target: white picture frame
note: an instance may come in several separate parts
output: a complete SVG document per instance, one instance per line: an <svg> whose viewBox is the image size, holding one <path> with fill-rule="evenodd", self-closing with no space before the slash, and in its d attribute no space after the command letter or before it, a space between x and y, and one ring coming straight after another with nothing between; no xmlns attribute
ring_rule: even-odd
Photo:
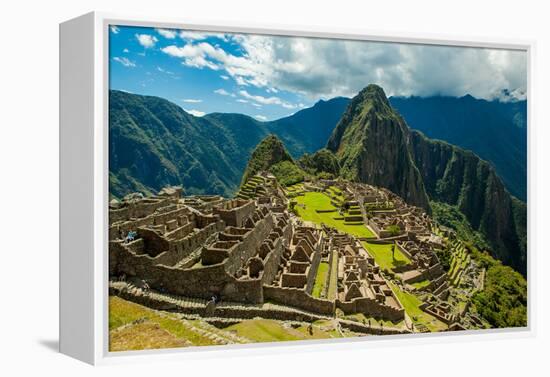
<svg viewBox="0 0 550 377"><path fill-rule="evenodd" d="M528 98L532 99L532 56L535 46L533 41L477 38L473 39L441 35L406 34L358 30L314 28L283 25L261 25L250 23L246 25L223 22L199 22L182 19L164 19L93 12L60 24L60 352L91 364L98 364L188 357L199 358L301 351L339 349L350 347L368 347L391 344L395 342L413 342L417 344L437 342L453 342L483 338L499 339L511 337L530 337L535 335L534 285L535 278L533 242L528 242L528 326L524 328L480 330L451 333L400 335L324 341L289 342L234 346L221 346L201 348L122 352L108 352L108 240L106 236L108 224L108 25L122 25L211 31L360 40L523 50L527 52L528 70ZM533 164L535 130L532 123L532 101L528 101L528 151L529 155L528 178L529 201L528 206L528 239L533 240L531 232L536 194L531 183Z"/></svg>

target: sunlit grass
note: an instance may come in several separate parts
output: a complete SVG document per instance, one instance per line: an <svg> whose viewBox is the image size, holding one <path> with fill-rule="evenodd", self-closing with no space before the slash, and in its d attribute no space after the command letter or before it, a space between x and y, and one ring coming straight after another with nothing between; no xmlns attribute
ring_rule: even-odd
<svg viewBox="0 0 550 377"><path fill-rule="evenodd" d="M303 196L299 196L294 199L299 203L295 206L297 213L303 220L312 222L318 224L324 224L357 237L374 237L374 233L362 223L346 224L343 219L337 221L335 218L340 216L336 208L332 205L329 197L325 193L317 192L306 192ZM335 212L331 212L319 213L315 211L319 209L322 210L335 210ZM301 206L305 204L305 208Z"/></svg>
<svg viewBox="0 0 550 377"><path fill-rule="evenodd" d="M422 304L422 301L414 295L403 291L398 287L391 283L389 283L390 287L398 298L407 313L415 325L421 324L427 327L430 331L435 332L444 330L448 328L446 324L421 310L419 306Z"/></svg>
<svg viewBox="0 0 550 377"><path fill-rule="evenodd" d="M410 260L395 246L394 252L394 256L392 256L392 244L376 244L367 242L363 242L363 246L366 248L369 253L375 260L381 268L386 270L390 270L395 267L402 265L409 264Z"/></svg>

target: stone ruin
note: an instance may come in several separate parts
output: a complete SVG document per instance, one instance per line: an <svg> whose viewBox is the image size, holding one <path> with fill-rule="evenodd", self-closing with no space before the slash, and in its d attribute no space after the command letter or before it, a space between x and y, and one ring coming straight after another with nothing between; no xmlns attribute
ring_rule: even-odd
<svg viewBox="0 0 550 377"><path fill-rule="evenodd" d="M137 279L156 291L181 297L256 305L271 302L325 316L335 316L337 309L347 314L362 313L366 316L395 322L405 319L405 310L389 285L387 271L382 271L359 239L331 228L304 226L298 217L287 210L288 200L274 177L264 172L251 178L233 200L214 195L182 196L183 190L177 187L165 188L153 197L132 194L119 201L111 201L109 208L109 272L111 279ZM304 184L305 190L324 190L332 186L337 187L344 200L338 204L352 206L354 212L347 215L359 217L376 235L370 242L393 243L411 262L392 270L405 286L426 280L430 281L423 289L429 293L421 309L451 326L460 320L447 301L450 287L434 249L441 246L442 241L432 233L433 223L420 208L409 206L391 192L368 185L332 180L323 180ZM313 293L321 264L328 265L328 271L320 292ZM399 227L400 235L388 235L387 227L391 225Z"/></svg>
<svg viewBox="0 0 550 377"><path fill-rule="evenodd" d="M165 188L157 196L147 197L135 195L111 203L109 214L109 273L112 279L137 279L149 288L162 293L207 300L213 299L246 304L263 304L266 300L320 314L334 316L338 307L346 313L362 312L366 315L391 320L403 319L404 311L379 273L379 268L355 239L329 230L302 226L278 199L261 196L251 199L224 199L218 196L181 196L183 190L176 188ZM334 297L313 297L312 293L321 260L338 267L330 273L335 274L338 286Z"/></svg>

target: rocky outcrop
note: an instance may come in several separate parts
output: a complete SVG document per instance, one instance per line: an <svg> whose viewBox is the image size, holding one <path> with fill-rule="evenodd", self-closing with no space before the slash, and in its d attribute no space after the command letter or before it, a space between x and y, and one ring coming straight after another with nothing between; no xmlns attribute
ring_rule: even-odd
<svg viewBox="0 0 550 377"><path fill-rule="evenodd" d="M370 85L354 97L328 141L327 148L335 153L339 160L341 176L352 181L362 182L385 187L402 197L409 203L423 208L430 212L429 201L422 180L421 174L416 167L408 146L409 130L402 118L392 109L382 89L375 85Z"/></svg>

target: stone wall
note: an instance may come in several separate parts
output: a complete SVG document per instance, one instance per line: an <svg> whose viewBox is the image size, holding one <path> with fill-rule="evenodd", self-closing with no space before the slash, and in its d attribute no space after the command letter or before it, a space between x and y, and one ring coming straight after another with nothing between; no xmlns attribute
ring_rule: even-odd
<svg viewBox="0 0 550 377"><path fill-rule="evenodd" d="M239 280L227 274L223 263L210 266L184 269L157 264L155 259L147 255L136 255L128 251L120 244L112 243L110 255L110 274L119 275L135 276L147 282L149 286L163 292L168 292L183 296L210 299L215 293L226 300L238 302L257 303L263 302L262 283L260 279Z"/></svg>
<svg viewBox="0 0 550 377"><path fill-rule="evenodd" d="M224 220L227 225L238 227L242 227L244 224L244 220L250 216L254 212L255 208L255 204L253 201L249 201L237 199L233 199L235 200L228 201L223 204L223 206L215 207L213 210L214 214L219 215L222 220Z"/></svg>
<svg viewBox="0 0 550 377"><path fill-rule="evenodd" d="M273 228L274 219L272 215L266 215L264 218L257 222L255 227L248 233L246 235L240 243L238 243L234 251L229 255L225 264L227 272L232 275L239 271L250 258L256 255L258 248L271 232Z"/></svg>
<svg viewBox="0 0 550 377"><path fill-rule="evenodd" d="M282 255L284 251L283 239L289 240L291 236L291 226L287 225L283 230L283 236L275 241L273 244L273 250L268 253L264 260L264 269L262 277L262 284L271 284L275 278L278 270Z"/></svg>
<svg viewBox="0 0 550 377"><path fill-rule="evenodd" d="M320 250L323 245L321 244L319 248L313 254L311 264L309 271L305 272L307 273L307 281L306 285L305 290L306 293L311 294L314 286L321 258L321 252Z"/></svg>
<svg viewBox="0 0 550 377"><path fill-rule="evenodd" d="M335 305L333 301L314 298L308 294L303 289L284 287L279 287L268 285L264 285L264 300L270 300L282 304L321 314L333 316L335 311Z"/></svg>
<svg viewBox="0 0 550 377"><path fill-rule="evenodd" d="M336 307L340 309L346 314L361 313L365 314L365 315L386 320L394 321L399 321L404 319L405 312L403 308L398 309L388 305L384 305L373 299L365 297L357 298L348 301L344 301L336 300Z"/></svg>

